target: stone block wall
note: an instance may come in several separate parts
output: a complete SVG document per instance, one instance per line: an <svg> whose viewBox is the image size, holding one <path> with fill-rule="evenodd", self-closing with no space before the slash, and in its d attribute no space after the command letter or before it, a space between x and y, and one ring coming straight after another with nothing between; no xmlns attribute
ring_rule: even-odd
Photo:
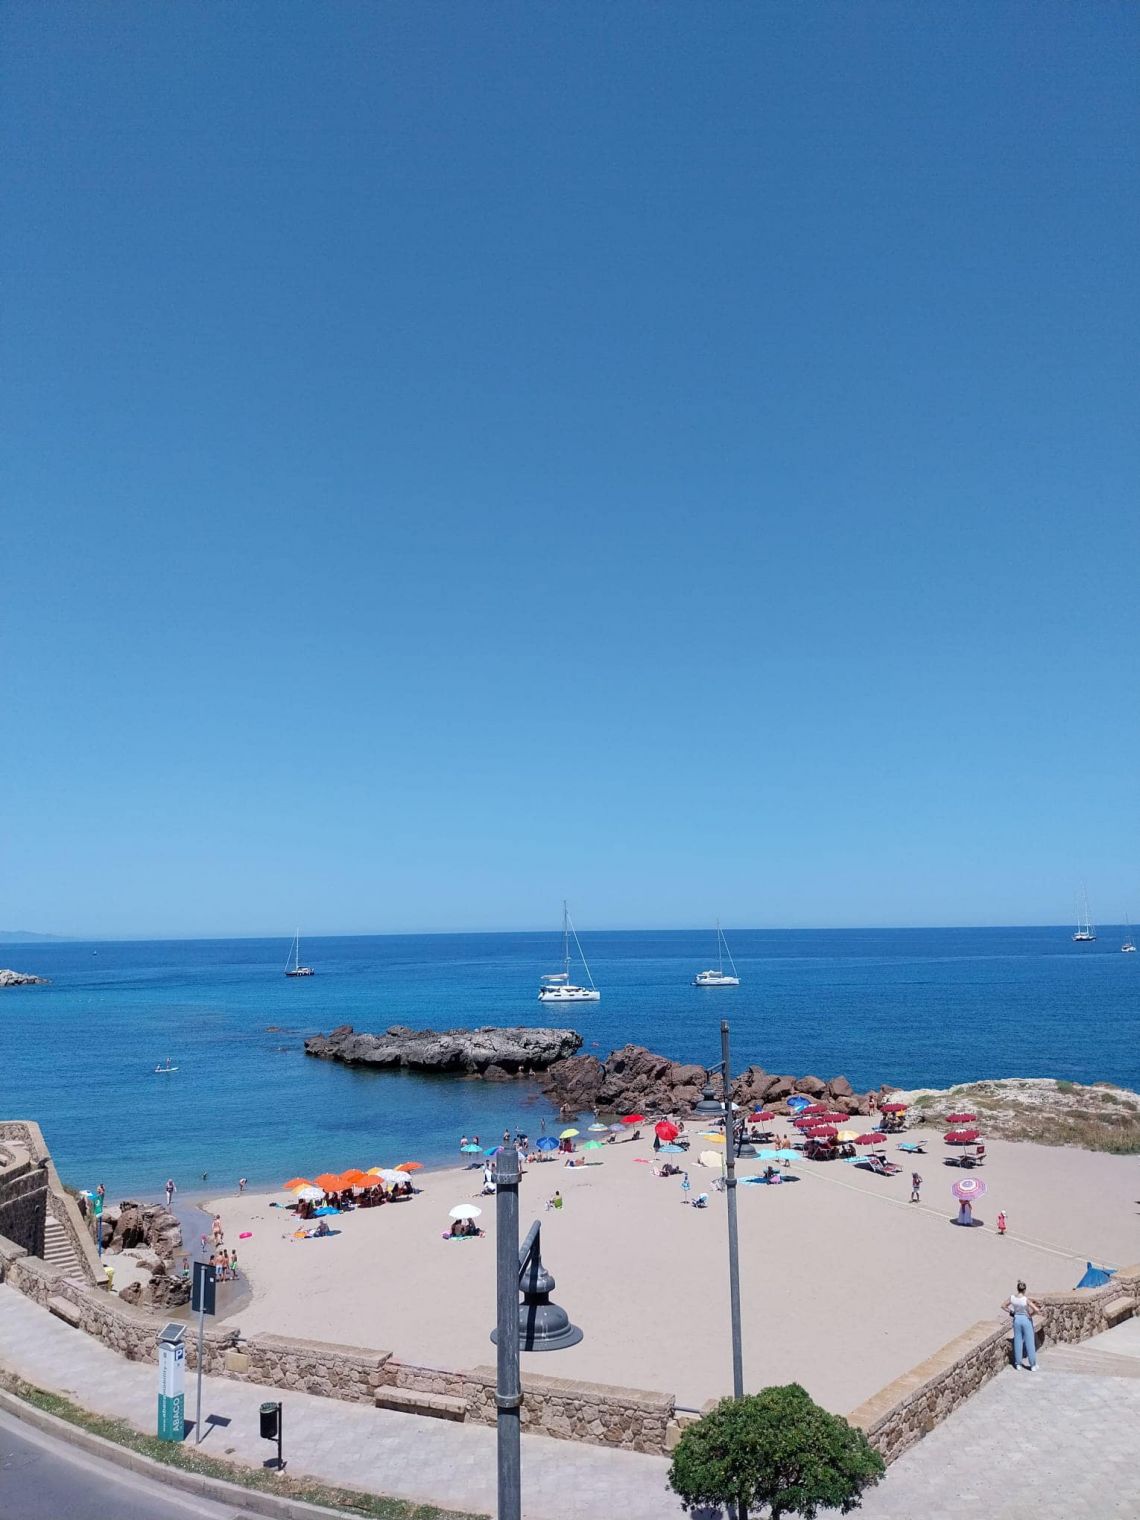
<svg viewBox="0 0 1140 1520"><path fill-rule="evenodd" d="M925 1435L1011 1362L1011 1330L1008 1320L979 1322L854 1410L848 1419L861 1428L888 1464ZM1140 1264L1121 1270L1102 1288L1038 1295L1043 1312L1036 1322L1038 1344L1083 1341L1107 1329L1119 1318L1140 1312Z"/></svg>
<svg viewBox="0 0 1140 1520"><path fill-rule="evenodd" d="M26 1147L13 1141L0 1142L0 1235L32 1254L43 1256L48 1193L48 1178L46 1170L29 1152Z"/></svg>
<svg viewBox="0 0 1140 1520"><path fill-rule="evenodd" d="M68 1236L84 1276L91 1283L108 1286L95 1245L73 1198L66 1192L58 1175L39 1126L32 1121L0 1120L0 1148L20 1146L43 1171L46 1179L45 1211L49 1212ZM43 1255L43 1232L32 1254ZM0 1235L8 1239L14 1238L0 1220Z"/></svg>

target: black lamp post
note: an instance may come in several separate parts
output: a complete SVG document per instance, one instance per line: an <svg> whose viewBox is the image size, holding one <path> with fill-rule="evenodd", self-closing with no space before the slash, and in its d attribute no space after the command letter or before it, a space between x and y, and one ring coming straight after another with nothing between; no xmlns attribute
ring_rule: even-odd
<svg viewBox="0 0 1140 1520"><path fill-rule="evenodd" d="M497 1326L490 1336L497 1348L497 1380L496 1384L498 1488L497 1520L521 1520L521 1406L520 1351L552 1351L574 1346L584 1337L561 1307L549 1301L556 1282L541 1262L539 1221L534 1221L520 1250L519 1246L518 1217L519 1156L516 1147L510 1144L498 1152L496 1163Z"/></svg>
<svg viewBox="0 0 1140 1520"><path fill-rule="evenodd" d="M729 1026L727 1021L721 1020L722 1061L709 1068L710 1072L721 1069L723 1099L719 1104L714 1096L711 1079L706 1084L701 1098L693 1107L694 1116L706 1118L718 1117L723 1114L725 1128L729 1271L734 1397L738 1399L744 1395L741 1324L738 1228L735 1167L736 1153L730 1082Z"/></svg>

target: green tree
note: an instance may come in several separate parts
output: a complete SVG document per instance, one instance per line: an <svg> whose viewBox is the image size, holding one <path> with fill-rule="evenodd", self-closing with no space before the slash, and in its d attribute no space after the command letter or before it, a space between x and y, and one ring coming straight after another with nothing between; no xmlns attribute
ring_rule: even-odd
<svg viewBox="0 0 1140 1520"><path fill-rule="evenodd" d="M688 1509L696 1505L738 1505L740 1520L747 1520L748 1509L768 1505L773 1520L789 1514L813 1520L819 1510L836 1509L845 1513L859 1506L864 1489L878 1482L886 1468L861 1431L817 1405L799 1384L770 1387L738 1400L728 1398L684 1431L674 1452L668 1481Z"/></svg>

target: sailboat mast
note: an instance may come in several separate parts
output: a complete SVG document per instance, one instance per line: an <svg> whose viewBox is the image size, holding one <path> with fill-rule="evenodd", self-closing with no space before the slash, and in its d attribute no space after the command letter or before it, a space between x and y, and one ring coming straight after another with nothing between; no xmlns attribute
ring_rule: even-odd
<svg viewBox="0 0 1140 1520"><path fill-rule="evenodd" d="M723 939L721 931L719 916L716 921L717 935L718 965L718 973L723 976Z"/></svg>
<svg viewBox="0 0 1140 1520"><path fill-rule="evenodd" d="M569 944L569 920L567 900L564 900L563 908L564 912L563 934L564 940L564 970L567 983L569 982L570 961Z"/></svg>

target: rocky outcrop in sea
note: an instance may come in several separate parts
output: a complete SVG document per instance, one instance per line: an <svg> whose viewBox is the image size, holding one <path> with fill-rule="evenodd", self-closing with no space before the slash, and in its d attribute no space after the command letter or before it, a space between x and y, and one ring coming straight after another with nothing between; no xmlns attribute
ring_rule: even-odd
<svg viewBox="0 0 1140 1520"><path fill-rule="evenodd" d="M48 979L31 974L22 973L9 969L0 969L0 987L6 987L32 985L48 985Z"/></svg>
<svg viewBox="0 0 1140 1520"><path fill-rule="evenodd" d="M483 1027L475 1030L458 1029L441 1032L392 1026L383 1034L357 1032L347 1025L305 1040L305 1054L351 1065L476 1076L492 1080L532 1076L573 1055L582 1045L582 1036L571 1029L514 1027L510 1028Z"/></svg>
<svg viewBox="0 0 1140 1520"><path fill-rule="evenodd" d="M678 1063L638 1045L628 1045L612 1053L604 1062L591 1055L573 1055L552 1065L542 1079L543 1090L567 1117L586 1111L689 1115L711 1077L700 1065ZM868 1114L873 1101L891 1090L886 1088L858 1095L843 1075L826 1080L810 1075L799 1077L769 1073L754 1064L732 1080L732 1099L744 1109L765 1108L777 1113L788 1113L787 1098L800 1093L848 1114ZM712 1080L717 1098L721 1092L719 1075Z"/></svg>

